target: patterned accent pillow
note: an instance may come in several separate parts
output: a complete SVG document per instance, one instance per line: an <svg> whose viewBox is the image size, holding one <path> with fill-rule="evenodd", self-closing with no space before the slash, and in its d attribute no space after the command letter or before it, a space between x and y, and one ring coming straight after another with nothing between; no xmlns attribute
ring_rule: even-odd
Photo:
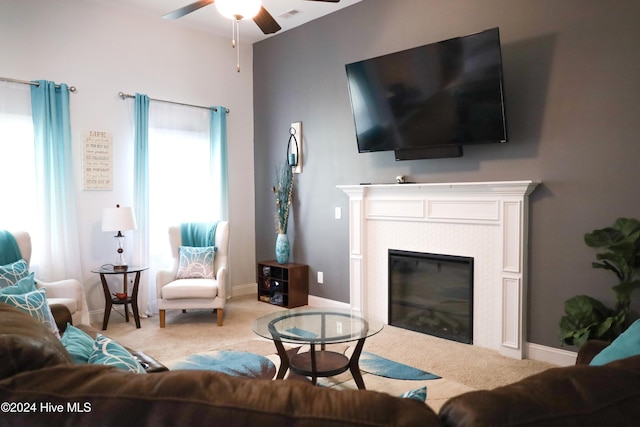
<svg viewBox="0 0 640 427"><path fill-rule="evenodd" d="M60 338L59 332L46 298L45 289L39 289L34 291L22 294L4 294L0 293L0 302L6 303L19 309L45 324L46 327L56 336Z"/></svg>
<svg viewBox="0 0 640 427"><path fill-rule="evenodd" d="M28 267L26 260L23 259L7 265L0 266L0 288L4 288L12 285L24 278L29 274Z"/></svg>
<svg viewBox="0 0 640 427"><path fill-rule="evenodd" d="M83 331L73 326L67 322L67 326L63 335L62 334L61 342L72 358L75 363L80 364L86 364L93 352L94 339Z"/></svg>
<svg viewBox="0 0 640 427"><path fill-rule="evenodd" d="M93 345L93 351L88 359L88 363L93 364L99 364L113 366L134 373L147 373L141 365L122 345L109 338L98 333Z"/></svg>
<svg viewBox="0 0 640 427"><path fill-rule="evenodd" d="M425 385L424 387L413 390L408 391L399 396L405 398L414 399L423 402L425 402L427 397L427 388Z"/></svg>
<svg viewBox="0 0 640 427"><path fill-rule="evenodd" d="M16 295L25 294L36 290L36 285L34 277L34 273L30 273L25 277L19 280L14 284L0 289L0 295Z"/></svg>
<svg viewBox="0 0 640 427"><path fill-rule="evenodd" d="M217 247L213 246L205 247L197 247L179 246L179 264L176 279L197 278L214 278L214 260Z"/></svg>

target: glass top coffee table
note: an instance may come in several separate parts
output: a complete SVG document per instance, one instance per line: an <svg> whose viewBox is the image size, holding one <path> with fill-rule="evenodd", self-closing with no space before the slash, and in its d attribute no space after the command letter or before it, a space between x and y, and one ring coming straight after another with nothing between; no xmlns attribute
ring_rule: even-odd
<svg viewBox="0 0 640 427"><path fill-rule="evenodd" d="M281 363L276 378L282 379L288 369L300 375L311 377L312 383L316 384L317 378L337 375L349 369L359 389L365 388L358 362L366 338L376 334L384 327L382 321L372 316L366 315L356 310L304 307L281 311L258 318L253 324L253 331L260 336L274 341ZM347 343L346 342L358 341L350 358L343 354L325 349L327 344ZM310 345L309 351L289 357L282 343Z"/></svg>

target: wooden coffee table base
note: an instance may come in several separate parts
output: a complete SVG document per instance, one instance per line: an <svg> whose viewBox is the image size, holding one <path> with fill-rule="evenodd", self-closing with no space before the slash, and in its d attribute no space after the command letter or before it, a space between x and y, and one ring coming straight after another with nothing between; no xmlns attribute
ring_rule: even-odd
<svg viewBox="0 0 640 427"><path fill-rule="evenodd" d="M309 351L294 355L290 359L281 341L274 340L281 363L276 378L283 379L288 369L291 369L294 373L309 377L315 386L318 377L328 377L337 375L348 370L350 370L358 389L365 389L365 385L360 371L358 362L364 345L365 337L358 340L353 353L350 358L341 353L326 350L323 344L320 350L316 350L316 345L312 343Z"/></svg>

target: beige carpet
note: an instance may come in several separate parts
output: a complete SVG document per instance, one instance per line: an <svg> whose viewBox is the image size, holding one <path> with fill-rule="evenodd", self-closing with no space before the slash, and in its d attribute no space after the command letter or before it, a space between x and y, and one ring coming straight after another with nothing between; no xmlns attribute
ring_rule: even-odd
<svg viewBox="0 0 640 427"><path fill-rule="evenodd" d="M393 380L368 374L363 376L367 389L397 394L426 385L428 389L427 403L436 411L449 398L473 389L490 389L507 384L555 366L547 363L530 360L515 360L500 355L494 351L470 345L450 341L386 325L382 331L365 342L365 351L436 374L443 379L427 381L405 381ZM128 324L119 313L112 313L108 328L104 333L126 346L143 351L163 363L168 364L187 355L223 349L245 351L268 356L277 364L278 360L273 343L254 334L252 330L252 322L260 316L283 309L257 300L253 295L231 298L225 306L224 326L218 328L214 312L206 311L167 311L166 327L160 330L157 316L141 320L142 329L136 329L132 318ZM333 378L322 380L323 385L339 388L356 388L348 372Z"/></svg>

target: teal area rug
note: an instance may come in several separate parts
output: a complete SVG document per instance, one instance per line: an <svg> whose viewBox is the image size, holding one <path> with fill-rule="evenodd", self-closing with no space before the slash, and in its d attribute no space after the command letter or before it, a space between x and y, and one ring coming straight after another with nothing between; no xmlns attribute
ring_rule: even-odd
<svg viewBox="0 0 640 427"><path fill-rule="evenodd" d="M276 373L276 367L268 358L256 354L240 351L213 351L215 352L193 354L168 365L169 370L207 370L220 372L234 376L248 378L261 378L272 379Z"/></svg>
<svg viewBox="0 0 640 427"><path fill-rule="evenodd" d="M367 352L363 352L359 360L359 364L361 371L375 375L393 379L404 380L432 380L441 378L441 377L419 369L388 359Z"/></svg>
<svg viewBox="0 0 640 427"><path fill-rule="evenodd" d="M198 353L190 355L168 364L169 370L207 370L221 372L230 375L247 378L261 378L274 379L277 369L276 365L272 360L279 362L277 355L273 354L267 357L244 351L221 350L205 353ZM439 379L439 376L368 352L363 352L359 360L359 365L362 372L391 379L419 381ZM294 356L301 348L288 349L289 357Z"/></svg>

